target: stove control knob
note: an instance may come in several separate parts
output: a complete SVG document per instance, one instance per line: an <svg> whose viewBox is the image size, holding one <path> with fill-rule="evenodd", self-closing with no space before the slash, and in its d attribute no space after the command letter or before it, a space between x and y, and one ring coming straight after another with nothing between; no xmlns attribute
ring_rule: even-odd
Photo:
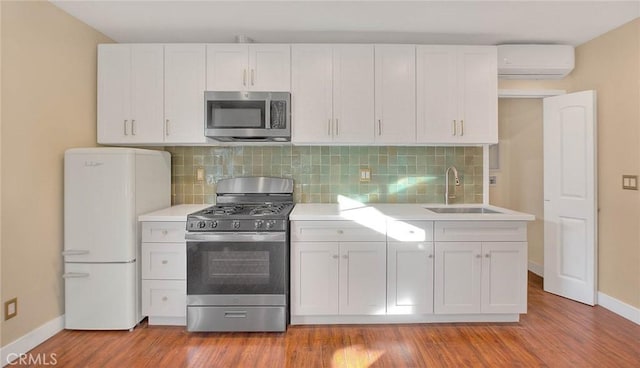
<svg viewBox="0 0 640 368"><path fill-rule="evenodd" d="M211 223L211 228L216 228L218 226L218 222L215 220L214 219Z"/></svg>
<svg viewBox="0 0 640 368"><path fill-rule="evenodd" d="M259 229L263 227L264 221L262 220L256 220L254 224L255 228L255 229Z"/></svg>
<svg viewBox="0 0 640 368"><path fill-rule="evenodd" d="M275 223L275 221L267 221L266 225L267 229L272 229L274 227Z"/></svg>
<svg viewBox="0 0 640 368"><path fill-rule="evenodd" d="M235 219L232 223L232 227L235 229L239 229L240 227L240 222L236 220Z"/></svg>
<svg viewBox="0 0 640 368"><path fill-rule="evenodd" d="M198 223L198 227L200 228L204 228L206 225L205 221L199 221Z"/></svg>

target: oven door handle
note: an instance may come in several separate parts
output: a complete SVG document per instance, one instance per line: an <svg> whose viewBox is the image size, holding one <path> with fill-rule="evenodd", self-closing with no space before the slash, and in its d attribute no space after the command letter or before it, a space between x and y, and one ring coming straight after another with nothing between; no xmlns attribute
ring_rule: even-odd
<svg viewBox="0 0 640 368"><path fill-rule="evenodd" d="M286 232L235 232L233 233L187 233L185 236L186 241L211 242L255 242L278 241L286 241Z"/></svg>

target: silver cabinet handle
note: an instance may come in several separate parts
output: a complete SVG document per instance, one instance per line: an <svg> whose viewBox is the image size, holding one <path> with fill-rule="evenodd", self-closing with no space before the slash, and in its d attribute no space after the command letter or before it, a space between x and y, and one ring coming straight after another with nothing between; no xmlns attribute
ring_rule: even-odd
<svg viewBox="0 0 640 368"><path fill-rule="evenodd" d="M255 76L255 70L253 69L251 69L251 84L253 87L255 80L254 74Z"/></svg>
<svg viewBox="0 0 640 368"><path fill-rule="evenodd" d="M339 119L336 118L335 121L336 122L335 133L337 135L339 135Z"/></svg>
<svg viewBox="0 0 640 368"><path fill-rule="evenodd" d="M168 299L167 295L166 297L165 295L162 299L162 301L166 302Z"/></svg>
<svg viewBox="0 0 640 368"><path fill-rule="evenodd" d="M337 259L340 257L336 254L335 254L333 255L332 256L333 259Z"/></svg>
<svg viewBox="0 0 640 368"><path fill-rule="evenodd" d="M485 253L485 258L490 258L490 254L488 252L486 255Z"/></svg>
<svg viewBox="0 0 640 368"><path fill-rule="evenodd" d="M346 254L342 256L343 259L347 259L350 257Z"/></svg>
<svg viewBox="0 0 640 368"><path fill-rule="evenodd" d="M124 125L124 135L126 136L128 135L127 128L127 124L128 120L125 119L124 122L123 127Z"/></svg>
<svg viewBox="0 0 640 368"><path fill-rule="evenodd" d="M345 232L342 230L337 230L338 235L339 234L343 234Z"/></svg>
<svg viewBox="0 0 640 368"><path fill-rule="evenodd" d="M163 236L166 236L168 234L168 230L165 229L164 228L161 232Z"/></svg>
<svg viewBox="0 0 640 368"><path fill-rule="evenodd" d="M73 278L87 278L91 275L88 273L84 273L70 272L62 275L62 277L66 279Z"/></svg>
<svg viewBox="0 0 640 368"><path fill-rule="evenodd" d="M460 123L460 136L463 136L464 134L464 120L461 120Z"/></svg>
<svg viewBox="0 0 640 368"><path fill-rule="evenodd" d="M453 120L452 124L453 130L452 135L454 136L458 135L456 133L456 120Z"/></svg>
<svg viewBox="0 0 640 368"><path fill-rule="evenodd" d="M163 260L160 262L164 265L168 264L168 260Z"/></svg>
<svg viewBox="0 0 640 368"><path fill-rule="evenodd" d="M165 135L168 136L170 135L169 128L169 119L166 119L165 124Z"/></svg>
<svg viewBox="0 0 640 368"><path fill-rule="evenodd" d="M245 69L243 69L243 85L245 86L247 85L246 81L247 83L247 70Z"/></svg>
<svg viewBox="0 0 640 368"><path fill-rule="evenodd" d="M131 121L131 135L135 136L136 135L135 128L135 121L133 118Z"/></svg>
<svg viewBox="0 0 640 368"><path fill-rule="evenodd" d="M328 134L330 137L331 133L331 120L333 119L329 118L328 121Z"/></svg>
<svg viewBox="0 0 640 368"><path fill-rule="evenodd" d="M378 135L381 136L382 132L381 119L378 119Z"/></svg>
<svg viewBox="0 0 640 368"><path fill-rule="evenodd" d="M475 256L476 258L480 258L483 256L480 254L476 254Z"/></svg>
<svg viewBox="0 0 640 368"><path fill-rule="evenodd" d="M429 254L428 257L429 259L433 258L433 254Z"/></svg>

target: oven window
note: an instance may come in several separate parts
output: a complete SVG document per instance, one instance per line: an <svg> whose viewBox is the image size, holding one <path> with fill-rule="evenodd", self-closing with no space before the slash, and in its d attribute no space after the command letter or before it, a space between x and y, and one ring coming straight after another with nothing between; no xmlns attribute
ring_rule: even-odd
<svg viewBox="0 0 640 368"><path fill-rule="evenodd" d="M261 129L265 127L265 115L266 105L265 101L241 101L208 101L208 107L210 115L208 118L208 128L214 129L237 128L248 128Z"/></svg>
<svg viewBox="0 0 640 368"><path fill-rule="evenodd" d="M233 251L227 249L223 251L208 251L202 261L208 263L202 268L207 271L202 275L206 284L228 285L232 284L241 285L268 284L270 280L269 263L269 251Z"/></svg>
<svg viewBox="0 0 640 368"><path fill-rule="evenodd" d="M202 242L188 241L187 246L187 294L196 295L261 294L284 294L288 288L288 255L286 242Z"/></svg>

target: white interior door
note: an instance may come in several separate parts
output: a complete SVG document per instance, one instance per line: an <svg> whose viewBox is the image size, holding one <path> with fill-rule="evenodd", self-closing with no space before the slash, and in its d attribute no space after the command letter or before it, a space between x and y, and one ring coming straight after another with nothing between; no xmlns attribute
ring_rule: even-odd
<svg viewBox="0 0 640 368"><path fill-rule="evenodd" d="M596 118L595 91L585 91L576 93L545 98L543 103L544 117L544 244L544 290L568 298L593 306L596 302L597 202L596 169L597 158L596 151Z"/></svg>

